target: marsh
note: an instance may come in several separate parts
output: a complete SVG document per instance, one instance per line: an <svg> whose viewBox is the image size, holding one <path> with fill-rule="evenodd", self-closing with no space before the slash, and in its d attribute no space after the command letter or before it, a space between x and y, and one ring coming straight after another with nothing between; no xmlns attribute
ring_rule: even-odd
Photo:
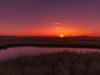
<svg viewBox="0 0 100 75"><path fill-rule="evenodd" d="M63 47L58 48L60 47L52 47L54 48L50 47L36 47L32 46L34 47L30 46L32 47L28 46L24 46L20 47L13 47L5 49L1 49L0 54L0 60L8 59L13 58L20 56L26 55L24 56L30 56L35 55L35 56L43 54L46 54L53 53L66 51L70 52L74 53L72 52L80 54L83 53L83 54L88 53L100 53L100 49L97 49L93 48L95 49L89 48L77 48Z"/></svg>
<svg viewBox="0 0 100 75"><path fill-rule="evenodd" d="M99 49L85 48L67 48L61 47L63 48L54 47L56 48L48 47L35 47L24 46L20 47L11 47L6 49L2 49L0 52L0 75L34 75L32 74L37 75L100 75L100 51Z"/></svg>

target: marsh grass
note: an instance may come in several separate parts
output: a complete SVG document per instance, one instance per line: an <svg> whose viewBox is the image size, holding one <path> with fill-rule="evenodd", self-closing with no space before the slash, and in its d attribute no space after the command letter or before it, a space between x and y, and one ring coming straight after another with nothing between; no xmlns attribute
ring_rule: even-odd
<svg viewBox="0 0 100 75"><path fill-rule="evenodd" d="M2 61L0 61L0 75L100 75L100 55L97 53L91 53L79 54L75 52L74 52L62 51L64 52L60 52L45 54L43 54L35 56L21 56L15 59L8 60Z"/></svg>

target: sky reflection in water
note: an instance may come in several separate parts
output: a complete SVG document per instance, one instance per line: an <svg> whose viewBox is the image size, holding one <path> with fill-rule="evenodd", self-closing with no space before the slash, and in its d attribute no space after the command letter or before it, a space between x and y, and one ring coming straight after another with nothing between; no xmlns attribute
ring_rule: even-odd
<svg viewBox="0 0 100 75"><path fill-rule="evenodd" d="M67 51L81 53L89 53L96 52L100 53L100 49L96 49L84 48L56 48L42 47L13 47L15 48L11 48L5 49L0 51L0 60L6 60L4 59L14 58L18 56L26 55L30 56L28 55L36 55L48 53L57 52Z"/></svg>

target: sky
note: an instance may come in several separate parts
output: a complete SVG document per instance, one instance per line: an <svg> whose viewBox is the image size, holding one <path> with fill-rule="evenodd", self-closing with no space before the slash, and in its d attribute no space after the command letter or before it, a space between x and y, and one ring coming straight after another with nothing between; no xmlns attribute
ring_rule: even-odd
<svg viewBox="0 0 100 75"><path fill-rule="evenodd" d="M87 35L96 36L100 36L100 29L99 31L100 25L100 0L0 0L0 35L18 36L63 36L74 36L78 35L80 36Z"/></svg>

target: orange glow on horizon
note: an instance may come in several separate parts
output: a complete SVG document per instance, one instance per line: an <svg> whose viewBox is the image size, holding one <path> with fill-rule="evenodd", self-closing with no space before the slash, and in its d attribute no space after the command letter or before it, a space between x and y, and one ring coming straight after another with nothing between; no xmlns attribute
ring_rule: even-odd
<svg viewBox="0 0 100 75"><path fill-rule="evenodd" d="M68 28L63 28L63 27L56 27L56 28L46 28L46 29L39 29L39 31L37 30L36 31L35 30L28 33L28 34L25 34L25 35L29 35L29 36L45 36L46 37L47 36L47 37L91 36L91 35L95 35L91 33L90 35L87 30L87 32L84 32L84 31L78 31L79 30L71 29L70 28L68 29ZM23 34L24 35L24 34Z"/></svg>
<svg viewBox="0 0 100 75"><path fill-rule="evenodd" d="M61 37L72 36L77 33L74 29L67 28L63 27L56 27L55 29L55 33Z"/></svg>
<svg viewBox="0 0 100 75"><path fill-rule="evenodd" d="M21 31L9 32L5 32L1 33L1 35L14 36L38 36L51 37L67 37L72 36L72 37L76 36L74 37L81 36L100 36L99 32L97 35L97 33L93 33L93 32L88 30L86 31L72 28L68 28L61 26L55 26L57 27L52 26L54 27L49 28L51 27L47 27L43 28L45 27L36 29L32 30L34 29L32 29L24 31L19 30ZM60 23L55 23L58 24Z"/></svg>
<svg viewBox="0 0 100 75"><path fill-rule="evenodd" d="M22 33L18 34L7 34L4 36L8 35L6 36L38 36L51 37L68 37L72 36L72 37L85 36L100 36L99 34L94 34L90 33L92 34L82 33L68 33L66 32L65 34L59 33L60 34L54 33L48 33L50 32L44 33L38 33L40 32L36 33L32 34L34 33L26 33L20 34Z"/></svg>
<svg viewBox="0 0 100 75"><path fill-rule="evenodd" d="M62 38L65 36L62 34L60 35L58 36Z"/></svg>

